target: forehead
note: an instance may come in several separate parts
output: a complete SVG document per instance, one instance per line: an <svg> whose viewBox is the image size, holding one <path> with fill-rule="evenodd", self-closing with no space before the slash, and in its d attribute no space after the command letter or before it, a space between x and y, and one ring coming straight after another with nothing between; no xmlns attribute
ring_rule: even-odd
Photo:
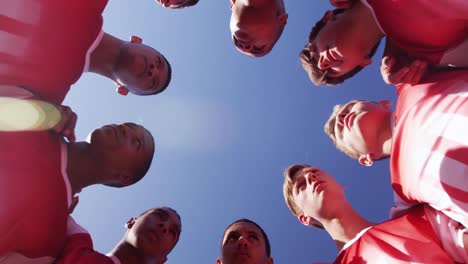
<svg viewBox="0 0 468 264"><path fill-rule="evenodd" d="M130 127L130 128L134 130L143 137L143 142L141 142L145 147L147 151L154 151L153 147L154 145L154 140L150 132L144 127L143 126L132 123L126 123L124 124Z"/></svg>
<svg viewBox="0 0 468 264"><path fill-rule="evenodd" d="M224 240L225 240L227 235L232 232L237 232L254 233L261 234L261 232L258 228L258 227L251 223L245 222L240 222L236 223L231 226L226 230Z"/></svg>
<svg viewBox="0 0 468 264"><path fill-rule="evenodd" d="M174 223L180 228L181 224L178 216L174 211L168 208L156 208L147 212L143 217L146 217L150 215L160 215L162 214L170 219L170 221Z"/></svg>

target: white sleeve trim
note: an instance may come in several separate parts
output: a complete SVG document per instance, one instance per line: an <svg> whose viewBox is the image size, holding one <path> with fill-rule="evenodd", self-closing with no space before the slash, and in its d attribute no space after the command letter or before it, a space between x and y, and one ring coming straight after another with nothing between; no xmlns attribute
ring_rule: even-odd
<svg viewBox="0 0 468 264"><path fill-rule="evenodd" d="M67 197L67 204L69 209L72 203L72 196L73 194L71 189L71 185L68 177L67 170L68 153L67 150L67 143L62 139L60 143L61 147L61 171L66 189Z"/></svg>
<svg viewBox="0 0 468 264"><path fill-rule="evenodd" d="M113 264L121 264L120 260L115 256L113 255L108 255L110 254L106 255L115 263Z"/></svg>
<svg viewBox="0 0 468 264"><path fill-rule="evenodd" d="M103 32L102 28L97 37L93 43L88 50L85 57L85 62L83 70L83 72L88 72L89 70L91 53L94 51L101 41L103 37L104 33L104 30Z"/></svg>

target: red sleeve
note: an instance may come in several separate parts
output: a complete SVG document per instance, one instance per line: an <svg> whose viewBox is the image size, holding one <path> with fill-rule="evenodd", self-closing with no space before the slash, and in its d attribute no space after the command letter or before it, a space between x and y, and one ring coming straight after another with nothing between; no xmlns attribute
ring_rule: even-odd
<svg viewBox="0 0 468 264"><path fill-rule="evenodd" d="M55 264L114 264L114 261L109 257L94 250L91 238L89 234L85 233L81 233L77 234L74 234L69 237L66 245L61 255L57 260Z"/></svg>

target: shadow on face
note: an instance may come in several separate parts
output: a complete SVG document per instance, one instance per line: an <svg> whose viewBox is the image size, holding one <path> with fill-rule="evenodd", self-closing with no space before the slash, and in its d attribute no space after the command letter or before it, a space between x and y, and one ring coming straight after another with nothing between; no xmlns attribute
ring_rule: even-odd
<svg viewBox="0 0 468 264"><path fill-rule="evenodd" d="M226 264L257 263L268 264L272 263L272 259L270 256L270 248L268 239L262 229L255 223L247 219L241 219L230 225L226 230L223 236L221 252L222 256L217 260L217 264Z"/></svg>
<svg viewBox="0 0 468 264"><path fill-rule="evenodd" d="M160 208L151 209L143 213L137 218L131 218L127 223L128 231L126 237L129 243L143 253L143 255L154 257L160 259L166 259L171 250L174 248L179 239L181 228L180 216L172 209L167 207Z"/></svg>

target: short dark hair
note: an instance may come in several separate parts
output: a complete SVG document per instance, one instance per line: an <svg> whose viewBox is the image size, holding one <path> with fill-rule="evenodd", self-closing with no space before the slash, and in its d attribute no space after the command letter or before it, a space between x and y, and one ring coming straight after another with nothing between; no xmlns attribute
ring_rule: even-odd
<svg viewBox="0 0 468 264"><path fill-rule="evenodd" d="M339 84L343 82L347 79L352 77L364 68L361 66L357 66L349 72L341 76L336 77L332 77L328 76L326 70L322 70L318 68L318 64L314 57L310 55L311 47L310 43L314 40L326 23L323 18L314 25L309 35L308 43L299 54L299 57L302 65L312 83L317 86L322 85L335 85ZM379 46L381 40L379 40L369 53L369 57L373 57ZM336 9L332 11L334 15L340 14L347 9Z"/></svg>
<svg viewBox="0 0 468 264"><path fill-rule="evenodd" d="M230 227L237 223L248 223L252 224L257 227L260 231L264 239L265 243L265 249L268 257L270 257L271 253L271 249L270 244L268 237L263 229L255 222L249 219L244 218L237 220L232 223L227 227L223 233L221 241L221 249L223 245L223 241L227 231Z"/></svg>
<svg viewBox="0 0 468 264"><path fill-rule="evenodd" d="M179 6L173 8L175 9L179 9L192 6L196 5L199 1L200 0L189 0L187 1L181 5Z"/></svg>

